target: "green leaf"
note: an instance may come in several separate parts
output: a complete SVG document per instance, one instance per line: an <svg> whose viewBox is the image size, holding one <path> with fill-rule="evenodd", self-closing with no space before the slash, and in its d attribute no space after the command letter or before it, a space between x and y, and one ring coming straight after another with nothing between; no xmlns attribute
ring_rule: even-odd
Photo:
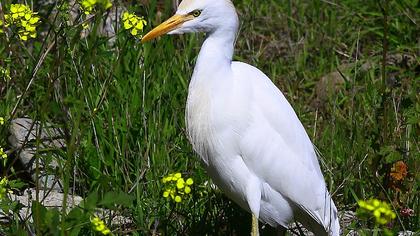
<svg viewBox="0 0 420 236"><path fill-rule="evenodd" d="M73 236L77 236L85 224L80 223L83 222L88 222L88 217L86 214L81 208L75 207L68 213L65 219L65 224L66 230L69 230L69 235Z"/></svg>
<svg viewBox="0 0 420 236"><path fill-rule="evenodd" d="M58 226L60 221L60 213L56 208L52 208L48 209L40 203L36 201L32 201L32 207L33 217L35 224L38 228L37 230L38 232L42 232L43 234L54 235L58 235L60 228L56 226Z"/></svg>
<svg viewBox="0 0 420 236"><path fill-rule="evenodd" d="M116 206L114 205L119 205L127 207L132 206L134 198L134 197L126 193L122 192L109 192L105 194L104 198L100 201L99 205L110 208Z"/></svg>
<svg viewBox="0 0 420 236"><path fill-rule="evenodd" d="M389 164L392 163L393 163L401 159L402 157L400 153L396 150L395 146L391 145L389 145L381 148L379 152L379 155L383 156L385 158L385 162Z"/></svg>
<svg viewBox="0 0 420 236"><path fill-rule="evenodd" d="M88 195L88 197L84 199L84 201L79 205L83 208L89 211L95 209L98 201L98 193L95 191Z"/></svg>

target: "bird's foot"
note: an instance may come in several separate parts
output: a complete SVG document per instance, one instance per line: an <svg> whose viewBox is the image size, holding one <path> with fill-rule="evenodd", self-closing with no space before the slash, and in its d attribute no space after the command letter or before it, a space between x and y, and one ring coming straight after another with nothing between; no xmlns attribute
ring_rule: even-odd
<svg viewBox="0 0 420 236"><path fill-rule="evenodd" d="M252 216L252 223L251 236L259 236L259 232L258 219L253 213Z"/></svg>

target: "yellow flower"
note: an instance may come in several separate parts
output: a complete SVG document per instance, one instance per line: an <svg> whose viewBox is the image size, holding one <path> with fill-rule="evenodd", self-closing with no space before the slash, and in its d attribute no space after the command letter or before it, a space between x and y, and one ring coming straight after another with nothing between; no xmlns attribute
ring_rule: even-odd
<svg viewBox="0 0 420 236"><path fill-rule="evenodd" d="M89 23L85 23L87 22L83 23L82 24L82 28L84 29L88 29L89 27Z"/></svg>
<svg viewBox="0 0 420 236"><path fill-rule="evenodd" d="M136 36L138 34L138 30L134 28L134 29L131 30L131 34L134 36Z"/></svg>
<svg viewBox="0 0 420 236"><path fill-rule="evenodd" d="M11 19L11 15L9 14L5 14L4 16L5 20L4 25L5 27L9 27L10 25Z"/></svg>
<svg viewBox="0 0 420 236"><path fill-rule="evenodd" d="M24 12L24 17L26 20L30 20L32 18L32 14L30 12L26 12L25 14Z"/></svg>
<svg viewBox="0 0 420 236"><path fill-rule="evenodd" d="M26 41L27 41L28 38L27 35L21 35L20 33L19 37L21 40Z"/></svg>
<svg viewBox="0 0 420 236"><path fill-rule="evenodd" d="M193 180L192 178L188 178L186 182L181 173L177 172L178 173L173 173L166 176L162 178L162 182L166 187L163 193L163 197L172 199L175 203L179 203L183 201L182 200L187 198L187 195L191 193L191 187L189 187L193 184Z"/></svg>
<svg viewBox="0 0 420 236"><path fill-rule="evenodd" d="M34 26L28 25L25 27L26 31L30 32L34 32L36 28Z"/></svg>
<svg viewBox="0 0 420 236"><path fill-rule="evenodd" d="M104 222L97 216L93 216L95 217L91 218L91 222L94 230L99 232L103 234L103 235L107 235L111 233L111 232L107 227Z"/></svg>
<svg viewBox="0 0 420 236"><path fill-rule="evenodd" d="M112 4L110 0L81 0L77 1L79 2L81 9L84 13L86 15L88 15L95 11L96 6L97 7L100 7L106 10L112 7Z"/></svg>
<svg viewBox="0 0 420 236"><path fill-rule="evenodd" d="M381 201L377 199L371 199L367 201L362 200L358 201L358 204L360 208L359 212L367 214L372 214L375 219L376 223L381 224L385 224L387 223L396 217L396 215L392 210L388 203Z"/></svg>
<svg viewBox="0 0 420 236"><path fill-rule="evenodd" d="M366 205L365 209L370 210L368 211L372 211L376 208L372 205Z"/></svg>
<svg viewBox="0 0 420 236"><path fill-rule="evenodd" d="M171 189L170 188L169 193L172 199L176 198L175 197L176 190L175 189Z"/></svg>
<svg viewBox="0 0 420 236"><path fill-rule="evenodd" d="M4 151L3 148L0 148L0 157L4 159L7 159L8 156L7 155Z"/></svg>
<svg viewBox="0 0 420 236"><path fill-rule="evenodd" d="M379 209L377 209L373 211L373 214L376 218L380 218L381 212L380 213Z"/></svg>
<svg viewBox="0 0 420 236"><path fill-rule="evenodd" d="M139 23L138 21L135 27L135 28L139 30L143 30L144 26L144 22L143 24L144 21L139 21Z"/></svg>
<svg viewBox="0 0 420 236"><path fill-rule="evenodd" d="M183 178L181 178L177 180L177 184L176 185L178 189L183 189L185 185L185 182Z"/></svg>
<svg viewBox="0 0 420 236"><path fill-rule="evenodd" d="M6 178L2 178L0 181L0 200L4 198L7 192L11 192L9 191L8 191L7 187L8 183L8 179Z"/></svg>
<svg viewBox="0 0 420 236"><path fill-rule="evenodd" d="M33 25L34 24L38 23L40 19L39 17L33 17L29 19L29 23Z"/></svg>
<svg viewBox="0 0 420 236"><path fill-rule="evenodd" d="M110 1L106 1L105 5L104 6L105 9L108 9L112 7L112 3Z"/></svg>
<svg viewBox="0 0 420 236"><path fill-rule="evenodd" d="M8 184L8 179L6 178L2 178L0 181L0 186L4 186Z"/></svg>
<svg viewBox="0 0 420 236"><path fill-rule="evenodd" d="M135 36L136 37L142 37L139 35L139 31L143 31L145 25L147 25L147 21L142 17L140 17L132 13L126 12L125 11L122 15L123 28L126 30L130 30L131 35ZM176 173L175 175L180 175L180 173Z"/></svg>
<svg viewBox="0 0 420 236"><path fill-rule="evenodd" d="M0 78L2 78L7 81L7 80L11 80L10 74L10 70L2 67L0 65ZM2 118L3 122L2 122L4 125L4 118Z"/></svg>
<svg viewBox="0 0 420 236"><path fill-rule="evenodd" d="M0 117L0 125L4 125L4 121L5 123L4 117Z"/></svg>
<svg viewBox="0 0 420 236"><path fill-rule="evenodd" d="M20 13L24 13L24 12L29 10L29 6L28 6L21 4L16 4L18 8L18 11L16 12ZM23 16L23 14L20 15Z"/></svg>
<svg viewBox="0 0 420 236"><path fill-rule="evenodd" d="M17 34L21 40L25 41L28 40L28 36L32 38L36 38L36 28L40 22L40 18L37 13L32 11L29 6L22 4L11 4L10 9L10 14L5 14L4 19L5 17L4 27L8 27L12 25L15 26L18 32Z"/></svg>
<svg viewBox="0 0 420 236"><path fill-rule="evenodd" d="M129 21L125 21L123 24L123 26L125 29L129 29L133 26Z"/></svg>
<svg viewBox="0 0 420 236"><path fill-rule="evenodd" d="M125 21L129 18L131 14L127 12L124 12L122 15L122 20Z"/></svg>

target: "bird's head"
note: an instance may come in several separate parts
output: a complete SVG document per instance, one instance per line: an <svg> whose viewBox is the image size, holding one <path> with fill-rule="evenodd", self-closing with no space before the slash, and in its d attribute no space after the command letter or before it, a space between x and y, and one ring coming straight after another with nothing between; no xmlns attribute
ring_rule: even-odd
<svg viewBox="0 0 420 236"><path fill-rule="evenodd" d="M182 0L175 15L170 18L152 30L143 37L142 42L146 42L164 34L180 34L192 32L201 32L210 33L218 31L222 32L225 31L231 31L236 32L238 25L238 16L231 0Z"/></svg>

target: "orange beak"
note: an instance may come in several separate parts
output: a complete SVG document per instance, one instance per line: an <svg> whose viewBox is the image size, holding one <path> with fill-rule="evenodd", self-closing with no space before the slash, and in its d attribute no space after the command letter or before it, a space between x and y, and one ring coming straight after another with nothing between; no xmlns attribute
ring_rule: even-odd
<svg viewBox="0 0 420 236"><path fill-rule="evenodd" d="M153 29L144 36L141 41L143 43L147 42L153 39L165 34L178 28L185 22L193 19L194 17L190 15L178 15L176 14L158 26Z"/></svg>

